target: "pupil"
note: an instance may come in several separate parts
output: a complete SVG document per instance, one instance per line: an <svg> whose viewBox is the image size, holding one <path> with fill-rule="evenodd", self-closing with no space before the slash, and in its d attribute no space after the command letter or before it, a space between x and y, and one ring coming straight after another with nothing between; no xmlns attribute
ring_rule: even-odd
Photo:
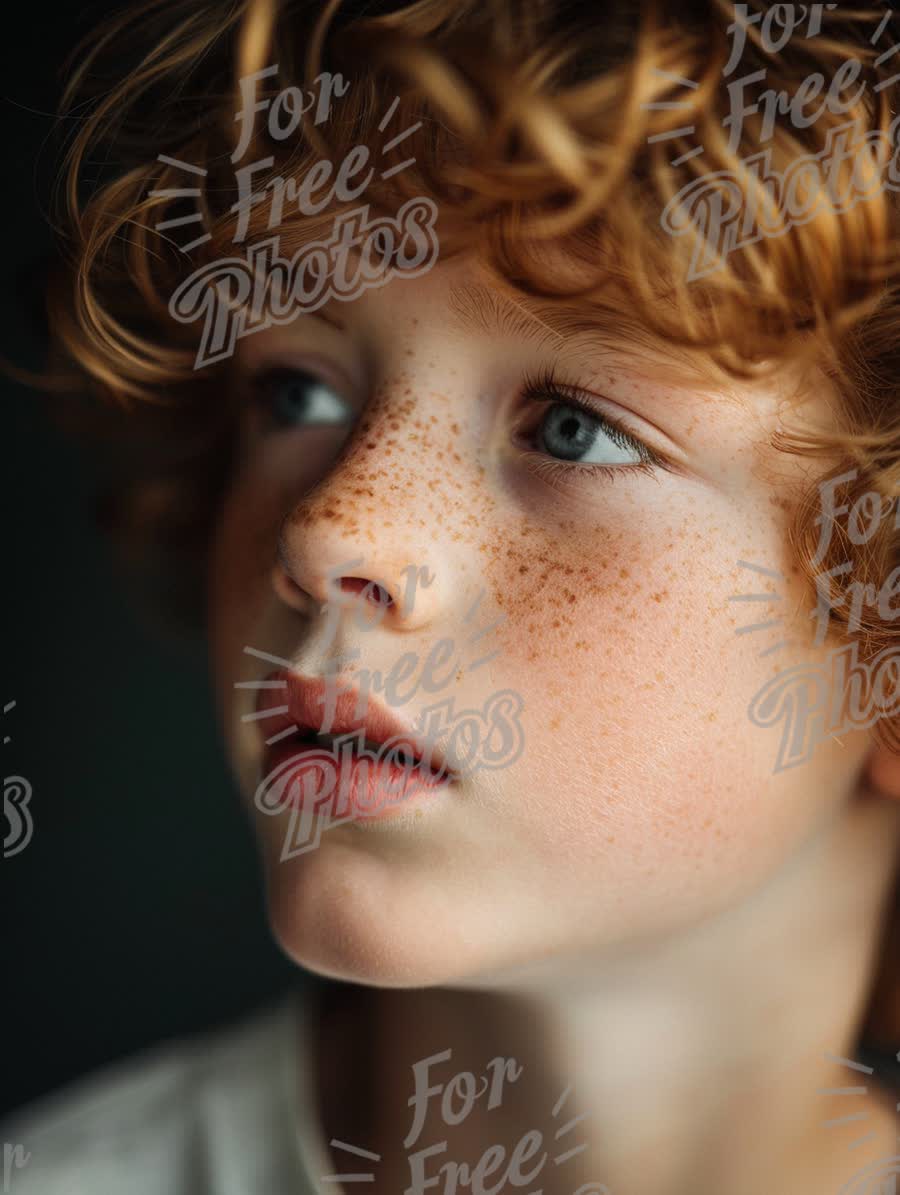
<svg viewBox="0 0 900 1195"><path fill-rule="evenodd" d="M541 437L548 451L559 458L575 460L589 450L595 440L596 432L596 421L569 405L557 405L549 410L545 416L541 430Z"/></svg>

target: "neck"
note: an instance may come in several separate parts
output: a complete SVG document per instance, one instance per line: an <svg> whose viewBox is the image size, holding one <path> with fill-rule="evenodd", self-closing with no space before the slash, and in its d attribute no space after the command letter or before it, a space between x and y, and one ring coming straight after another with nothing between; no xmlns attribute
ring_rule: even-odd
<svg viewBox="0 0 900 1195"><path fill-rule="evenodd" d="M701 1190L740 1195L766 1190L808 1195L835 1190L875 1159L898 1153L894 1103L872 1078L833 1059L852 1059L879 941L881 917L896 861L900 810L862 799L846 809L786 868L739 906L685 933L577 964L558 960L467 989L386 990L349 989L367 1012L353 1024L375 1040L376 1096L352 1127L370 1126L362 1145L383 1155L374 1172L377 1192L490 1192L516 1189L568 1195L591 1181L620 1195L688 1195ZM346 1101L326 1110L326 1132L349 1142ZM471 1175L440 1173L441 1167L466 1161L471 1169L486 1156L480 1187ZM363 1048L358 1036L344 1038L359 1060ZM824 1128L825 1123L866 1112L867 1117ZM465 1116L466 1093L484 1088ZM868 1091L852 1096L823 1091L864 1087ZM444 1141L444 1152L415 1156ZM508 1169L518 1147L518 1169ZM583 1151L555 1163L582 1144Z"/></svg>

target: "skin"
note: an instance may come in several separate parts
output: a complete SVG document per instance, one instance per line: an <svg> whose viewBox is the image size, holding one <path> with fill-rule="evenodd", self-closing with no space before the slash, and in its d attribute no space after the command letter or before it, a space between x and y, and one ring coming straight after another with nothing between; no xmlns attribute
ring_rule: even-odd
<svg viewBox="0 0 900 1195"><path fill-rule="evenodd" d="M796 501L825 465L775 451L768 441L782 423L829 426L835 398L823 376L796 398L784 375L727 388L658 347L556 334L538 319L520 328L483 326L453 298L455 286L494 283L478 263L464 256L241 341L232 372L242 393L253 370L269 364L313 371L347 406L343 425L271 425L254 408L244 417L243 450L215 535L210 593L213 665L227 744L261 844L272 929L289 957L318 974L356 983L352 1016L322 1024L321 1073L347 1076L321 1092L322 1131L381 1153L376 1191L405 1190L413 1063L449 1046L456 1069L482 1074L492 1056L515 1056L529 1076L510 1089L501 1133L496 1114L478 1110L451 1132L434 1109L418 1144L448 1139L448 1158L476 1160L493 1143L515 1144L573 1083L588 1149L578 1160L540 1174L544 1191L562 1194L593 1178L618 1194L836 1190L869 1161L896 1152L896 1126L886 1094L874 1089L848 1111L869 1110L876 1139L850 1152L862 1129L823 1129L822 1123L848 1113L846 1098L817 1094L858 1080L823 1056L852 1054L900 838L900 768L863 730L822 742L803 765L774 773L779 731L750 724L747 705L769 679L792 665L826 661L829 648L813 646L814 599L793 558L788 534ZM390 668L409 650L423 662L438 639L453 637L462 657L439 696L478 710L501 688L522 695L523 754L505 769L477 772L386 822L348 824L326 831L317 850L280 862L287 816L264 816L252 803L263 770L260 725L242 722L257 694L234 683L261 680L274 666L242 652L245 644L286 659L307 676L325 672L328 571L362 556L349 577L378 580L396 601L378 626L364 632L344 609L333 649L362 653L340 676ZM523 378L554 363L560 380L583 391L672 466L599 475L573 461L550 477L534 452L541 411L529 411L529 446L516 440ZM377 1043L377 1100L361 1096L351 1074L363 1031ZM408 564L434 576L408 612L399 601ZM433 698L421 691L394 712L410 724ZM466 615L478 597L477 629L502 621L472 649ZM736 629L781 614L782 627L745 635ZM782 573L781 582L738 566L741 560ZM772 602L738 603L732 597L762 591Z"/></svg>

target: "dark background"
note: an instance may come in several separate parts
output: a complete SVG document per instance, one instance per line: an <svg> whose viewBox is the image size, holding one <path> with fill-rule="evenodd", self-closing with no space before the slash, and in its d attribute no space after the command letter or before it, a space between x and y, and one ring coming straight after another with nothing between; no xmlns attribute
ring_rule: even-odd
<svg viewBox="0 0 900 1195"><path fill-rule="evenodd" d="M18 703L3 719L3 775L23 775L32 785L33 840L20 854L0 860L3 919L3 1055L0 1114L116 1058L169 1037L225 1023L258 1005L299 976L268 936L253 838L220 754L201 637L162 629L140 614L130 580L112 548L96 528L92 508L105 465L57 426L52 410L67 397L48 398L0 375L4 490L2 704ZM117 7L96 2L86 9L20 3L3 41L0 98L4 137L0 354L22 367L42 365L45 340L31 312L53 241L46 214L59 149L51 137L60 88L62 63L80 37Z"/></svg>

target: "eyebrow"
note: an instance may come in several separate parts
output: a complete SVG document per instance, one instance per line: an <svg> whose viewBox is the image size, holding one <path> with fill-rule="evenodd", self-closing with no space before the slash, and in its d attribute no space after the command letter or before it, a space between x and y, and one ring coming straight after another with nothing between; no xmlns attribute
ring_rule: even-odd
<svg viewBox="0 0 900 1195"><path fill-rule="evenodd" d="M521 337L544 344L549 339L565 339L561 326L561 311L525 298L516 301L478 282L451 285L448 295L448 304L455 317L454 321L460 330L489 334L503 334ZM549 309L544 312L540 311L543 306Z"/></svg>
<svg viewBox="0 0 900 1195"><path fill-rule="evenodd" d="M513 297L479 282L470 282L451 285L448 301L460 329L492 334L506 334L543 342L549 339L569 340L574 336L590 337L597 343L620 347L624 343L648 347L653 339L649 333L619 311L607 309L600 305L590 307L560 300L551 302L524 295Z"/></svg>
<svg viewBox="0 0 900 1195"><path fill-rule="evenodd" d="M665 368L672 377L694 387L699 382L710 383L699 364L692 367L687 357L674 354L671 347L656 337L625 312L601 305L575 304L562 300L550 302L525 295L515 298L478 281L451 285L448 301L457 328L487 335L505 335L522 338L544 348L550 341L554 347L581 348L587 351L607 350L630 356L646 367ZM660 355L661 361L649 361L647 354L652 351Z"/></svg>

